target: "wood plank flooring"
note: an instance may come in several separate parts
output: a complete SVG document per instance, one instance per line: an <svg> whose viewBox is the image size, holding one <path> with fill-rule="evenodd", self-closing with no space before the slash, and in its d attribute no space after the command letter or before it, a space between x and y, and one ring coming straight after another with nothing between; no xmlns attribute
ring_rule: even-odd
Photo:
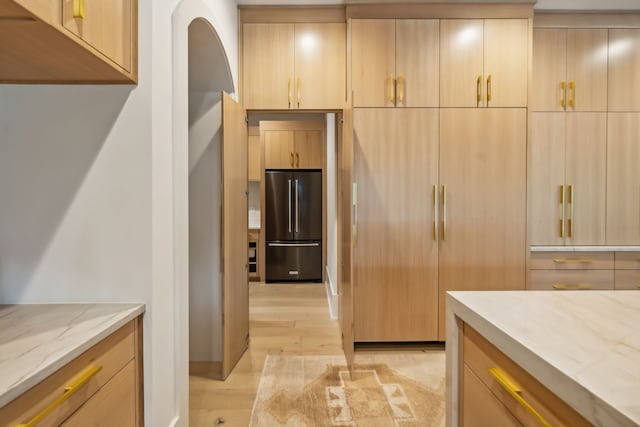
<svg viewBox="0 0 640 427"><path fill-rule="evenodd" d="M215 426L218 418L224 419L224 426L246 427L249 423L253 405L265 359L267 354L286 355L342 355L339 323L330 317L324 284L276 284L250 283L250 346L226 381L218 381L206 376L206 368L201 375L190 375L190 427Z"/></svg>

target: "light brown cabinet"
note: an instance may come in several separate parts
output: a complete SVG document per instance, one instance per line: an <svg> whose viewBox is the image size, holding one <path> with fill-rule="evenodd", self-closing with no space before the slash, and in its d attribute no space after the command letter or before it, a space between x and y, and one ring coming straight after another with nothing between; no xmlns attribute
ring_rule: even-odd
<svg viewBox="0 0 640 427"><path fill-rule="evenodd" d="M346 31L344 23L245 23L243 27L242 69L244 106L248 109L341 109L345 103L346 65Z"/></svg>
<svg viewBox="0 0 640 427"><path fill-rule="evenodd" d="M590 111L594 112L607 111L607 71L608 29L601 29L535 28L533 32L533 69L532 73L533 87L531 106L533 111Z"/></svg>
<svg viewBox="0 0 640 427"><path fill-rule="evenodd" d="M260 130L264 148L264 169L323 169L325 140L324 122L305 122L261 121Z"/></svg>
<svg viewBox="0 0 640 427"><path fill-rule="evenodd" d="M490 19L484 20L446 19L440 21L440 107L527 107L527 100L529 41L529 24L527 19Z"/></svg>
<svg viewBox="0 0 640 427"><path fill-rule="evenodd" d="M10 0L0 7L0 39L7 41L0 44L0 81L9 82L101 83L137 83L137 0L108 0L85 1L61 0L46 2L35 0Z"/></svg>
<svg viewBox="0 0 640 427"><path fill-rule="evenodd" d="M439 20L387 19L354 19L351 26L353 103L355 107L437 107L439 103L438 97L439 67Z"/></svg>
<svg viewBox="0 0 640 427"><path fill-rule="evenodd" d="M640 80L638 76L640 72L640 29L609 29L608 65L608 110L620 112L640 112Z"/></svg>
<svg viewBox="0 0 640 427"><path fill-rule="evenodd" d="M530 200L531 204L530 245L605 245L606 169L606 133L607 126L606 113L533 113L531 119L530 160Z"/></svg>
<svg viewBox="0 0 640 427"><path fill-rule="evenodd" d="M247 149L248 165L248 181L256 182L261 181L262 169L262 161L260 139L260 131L259 127L248 127L248 145Z"/></svg>

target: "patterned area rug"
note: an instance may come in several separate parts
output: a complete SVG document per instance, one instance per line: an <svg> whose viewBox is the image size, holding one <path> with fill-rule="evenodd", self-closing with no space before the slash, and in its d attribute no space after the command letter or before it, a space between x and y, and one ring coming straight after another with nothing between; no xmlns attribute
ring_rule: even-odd
<svg viewBox="0 0 640 427"><path fill-rule="evenodd" d="M404 426L437 427L444 426L445 353L436 351L423 353L357 354L354 376L350 378L343 356L267 356L252 413L250 425L255 427L290 426L300 427L305 426Z"/></svg>

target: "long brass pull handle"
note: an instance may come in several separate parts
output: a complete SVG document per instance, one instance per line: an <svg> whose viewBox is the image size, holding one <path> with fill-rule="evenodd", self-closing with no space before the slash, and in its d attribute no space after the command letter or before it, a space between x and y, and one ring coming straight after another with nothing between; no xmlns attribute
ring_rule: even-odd
<svg viewBox="0 0 640 427"><path fill-rule="evenodd" d="M291 100L292 96L291 87L291 77L289 77L288 80L288 108L291 108Z"/></svg>
<svg viewBox="0 0 640 427"><path fill-rule="evenodd" d="M592 263L593 261L592 259L586 258L554 258L553 261L555 263Z"/></svg>
<svg viewBox="0 0 640 427"><path fill-rule="evenodd" d="M296 152L295 154L296 160L296 167L300 167L300 158L299 153Z"/></svg>
<svg viewBox="0 0 640 427"><path fill-rule="evenodd" d="M447 200L446 185L442 185L442 190L443 196L442 194L443 204L443 220L442 225L443 223L442 232L442 240L445 241L446 239L447 217Z"/></svg>
<svg viewBox="0 0 640 427"><path fill-rule="evenodd" d="M563 284L553 284L553 289L560 290L589 290L594 288L591 285L585 284L568 285L564 284Z"/></svg>
<svg viewBox="0 0 640 427"><path fill-rule="evenodd" d="M560 102L560 105L564 108L562 109L566 108L566 89L567 87L566 82L562 81L560 84L562 95Z"/></svg>
<svg viewBox="0 0 640 427"><path fill-rule="evenodd" d="M298 77L296 85L297 97L297 107L300 108L301 97L300 82L300 78Z"/></svg>
<svg viewBox="0 0 640 427"><path fill-rule="evenodd" d="M490 74L487 78L487 107L492 99L492 77Z"/></svg>
<svg viewBox="0 0 640 427"><path fill-rule="evenodd" d="M294 167L294 153L292 152L290 152L290 166L293 167Z"/></svg>
<svg viewBox="0 0 640 427"><path fill-rule="evenodd" d="M84 19L85 17L85 0L73 0L73 17L76 18Z"/></svg>
<svg viewBox="0 0 640 427"><path fill-rule="evenodd" d="M569 82L568 86L571 91L571 97L569 100L569 106L575 108L575 103L576 87L575 82L571 81L572 82Z"/></svg>
<svg viewBox="0 0 640 427"><path fill-rule="evenodd" d="M437 242L438 234L437 228L438 218L438 195L437 186L435 185L434 184L432 189L433 195L433 240Z"/></svg>
<svg viewBox="0 0 640 427"><path fill-rule="evenodd" d="M482 77L480 74L477 78L477 106L479 107L482 100Z"/></svg>
<svg viewBox="0 0 640 427"><path fill-rule="evenodd" d="M403 103L404 101L404 79L402 75L399 75L398 78L398 93L399 91L398 97L398 101L399 103Z"/></svg>
<svg viewBox="0 0 640 427"><path fill-rule="evenodd" d="M564 185L560 185L560 195L561 215L559 231L559 235L561 238L564 237L564 233L565 213L565 190Z"/></svg>
<svg viewBox="0 0 640 427"><path fill-rule="evenodd" d="M551 426L542 415L531 406L521 395L522 391L521 387L517 384L503 371L499 368L495 367L496 368L489 368L489 373L514 399L537 419L540 424L546 427L551 427Z"/></svg>
<svg viewBox="0 0 640 427"><path fill-rule="evenodd" d="M394 91L394 82L395 82L393 74L389 74L389 82L388 89L389 87L388 94L388 100L391 104L395 104L394 100L395 96Z"/></svg>
<svg viewBox="0 0 640 427"><path fill-rule="evenodd" d="M62 395L61 395L28 422L27 423L19 424L15 427L31 427L37 424L49 414L78 391L92 378L99 372L102 370L102 366L95 366L88 369L73 380L65 387Z"/></svg>
<svg viewBox="0 0 640 427"><path fill-rule="evenodd" d="M568 189L568 203L570 207L570 217L568 220L568 237L571 238L573 237L573 231L574 209L574 195L573 186L569 184Z"/></svg>

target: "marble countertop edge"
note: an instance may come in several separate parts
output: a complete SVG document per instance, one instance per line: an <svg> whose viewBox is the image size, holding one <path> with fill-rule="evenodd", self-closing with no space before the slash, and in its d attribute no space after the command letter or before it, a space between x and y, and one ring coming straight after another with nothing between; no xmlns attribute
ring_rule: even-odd
<svg viewBox="0 0 640 427"><path fill-rule="evenodd" d="M533 252L635 252L640 251L640 246L606 246L601 246L530 246L530 251Z"/></svg>

